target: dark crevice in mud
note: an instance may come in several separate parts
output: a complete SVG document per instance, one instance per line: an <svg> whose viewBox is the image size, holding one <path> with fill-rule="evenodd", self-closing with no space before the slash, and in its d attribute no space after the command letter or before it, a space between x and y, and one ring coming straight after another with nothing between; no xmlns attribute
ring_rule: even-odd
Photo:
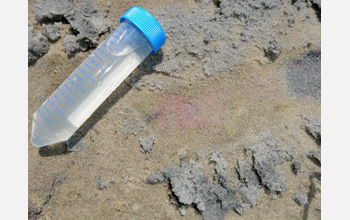
<svg viewBox="0 0 350 220"><path fill-rule="evenodd" d="M219 0L212 0L213 4L218 8L220 8L220 5L221 1Z"/></svg>
<svg viewBox="0 0 350 220"><path fill-rule="evenodd" d="M36 204L32 201L30 197L28 199L28 219L31 220L41 219L43 211L46 205L47 205L54 199L59 195L59 186L63 184L66 180L66 172L62 172L53 177L53 179L49 179L44 187L43 191L47 193L46 194L43 200L45 200L40 204Z"/></svg>
<svg viewBox="0 0 350 220"><path fill-rule="evenodd" d="M79 33L79 31L78 30L71 27L69 29L69 33L72 35L78 35Z"/></svg>
<svg viewBox="0 0 350 220"><path fill-rule="evenodd" d="M307 195L308 199L309 202L305 205L304 204L303 211L303 220L307 220L308 218L309 211L311 202L315 197L316 192L317 194L317 189L314 180L315 179L320 182L321 182L321 173L317 172L314 172L309 175L310 183L309 191Z"/></svg>
<svg viewBox="0 0 350 220"><path fill-rule="evenodd" d="M321 21L321 6L320 4L322 3L315 3L315 2L311 0L312 5L311 6L313 10L314 10L319 21L320 23Z"/></svg>
<svg viewBox="0 0 350 220"><path fill-rule="evenodd" d="M321 50L320 49L318 50L313 50L308 53L307 56L308 57L321 60Z"/></svg>
<svg viewBox="0 0 350 220"><path fill-rule="evenodd" d="M321 167L321 152L319 151L311 151L307 156L313 163L320 167Z"/></svg>
<svg viewBox="0 0 350 220"><path fill-rule="evenodd" d="M320 161L315 158L311 156L308 156L309 159L315 164L320 167L321 167L321 165Z"/></svg>
<svg viewBox="0 0 350 220"><path fill-rule="evenodd" d="M69 24L69 21L62 15L58 15L54 16L54 17L50 19L46 17L40 20L37 20L38 24L42 25L45 24L52 24L52 25L58 22L61 22L63 24Z"/></svg>
<svg viewBox="0 0 350 220"><path fill-rule="evenodd" d="M263 187L265 189L269 190L266 185L263 184L262 178L259 174L257 170L254 168L253 171L255 175L258 179L259 181L259 185ZM253 165L255 164L255 159L256 158L252 157Z"/></svg>
<svg viewBox="0 0 350 220"><path fill-rule="evenodd" d="M308 131L307 130L307 134L308 134L310 138L314 139L317 145L321 146L321 136L317 136L316 139L313 135L313 134Z"/></svg>
<svg viewBox="0 0 350 220"><path fill-rule="evenodd" d="M42 212L42 208L40 207L33 206L35 205L30 201L29 200L28 209L28 220L35 220L39 218Z"/></svg>
<svg viewBox="0 0 350 220"><path fill-rule="evenodd" d="M304 129L311 138L315 140L316 143L320 146L321 146L321 121L319 118L312 116L302 116L302 117L304 120Z"/></svg>

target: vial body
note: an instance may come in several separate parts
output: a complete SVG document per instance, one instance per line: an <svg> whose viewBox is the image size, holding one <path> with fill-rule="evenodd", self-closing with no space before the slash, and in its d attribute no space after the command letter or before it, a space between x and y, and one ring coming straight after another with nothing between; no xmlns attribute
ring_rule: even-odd
<svg viewBox="0 0 350 220"><path fill-rule="evenodd" d="M151 45L145 35L132 23L125 19L116 30L112 33L90 54L52 94L33 115L31 141L34 146L40 147L68 140L73 134L91 115L103 102L127 77L153 50Z"/></svg>

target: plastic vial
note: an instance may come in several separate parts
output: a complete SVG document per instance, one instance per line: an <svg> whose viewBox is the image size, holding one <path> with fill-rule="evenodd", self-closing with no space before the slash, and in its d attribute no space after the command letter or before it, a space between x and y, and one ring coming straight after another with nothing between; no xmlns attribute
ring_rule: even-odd
<svg viewBox="0 0 350 220"><path fill-rule="evenodd" d="M42 105L33 115L31 141L34 146L40 147L68 140L102 103L149 54L155 54L165 42L165 34L158 22L153 17L150 13L139 7L133 7L120 18L120 26L104 40L102 44L88 56Z"/></svg>

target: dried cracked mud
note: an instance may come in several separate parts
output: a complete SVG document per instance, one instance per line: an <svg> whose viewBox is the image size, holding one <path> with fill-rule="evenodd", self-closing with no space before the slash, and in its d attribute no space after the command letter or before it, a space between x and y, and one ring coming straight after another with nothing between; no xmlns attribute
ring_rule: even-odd
<svg viewBox="0 0 350 220"><path fill-rule="evenodd" d="M152 13L162 25L167 36L167 42L156 55L148 57L133 73L99 108L68 142L38 149L31 145L29 131L28 138L28 162L29 166L28 203L28 219L321 219L321 124L320 117L321 7L320 1L308 0L282 1L260 0L141 1L135 2L128 1L48 0L45 4L40 0L29 0L29 21L29 87L28 126L30 132L32 122L31 116L41 104L89 54L119 23L119 16L136 4ZM61 5L53 10L50 5ZM93 36L86 30L95 30Z"/></svg>

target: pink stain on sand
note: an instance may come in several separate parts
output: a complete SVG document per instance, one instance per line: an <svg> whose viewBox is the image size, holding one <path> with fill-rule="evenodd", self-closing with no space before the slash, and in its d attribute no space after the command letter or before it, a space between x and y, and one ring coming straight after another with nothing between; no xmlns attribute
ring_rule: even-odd
<svg viewBox="0 0 350 220"><path fill-rule="evenodd" d="M225 104L224 100L226 92L222 89L193 97L188 97L175 95L168 97L154 113L155 117L154 121L165 131L169 131L193 129L201 129L210 132L221 132L225 118Z"/></svg>

